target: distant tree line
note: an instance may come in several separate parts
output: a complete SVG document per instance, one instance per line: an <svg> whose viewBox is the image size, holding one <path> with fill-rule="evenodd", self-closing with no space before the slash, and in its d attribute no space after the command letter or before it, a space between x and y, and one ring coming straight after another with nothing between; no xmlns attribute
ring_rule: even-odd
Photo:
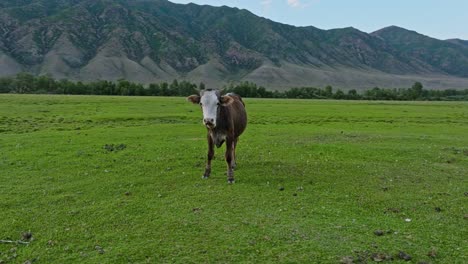
<svg viewBox="0 0 468 264"><path fill-rule="evenodd" d="M148 85L144 85L123 80L119 80L115 82L109 81L98 81L90 82L72 81L65 79L57 80L47 75L37 76L27 73L20 73L13 77L4 77L0 78L0 93L37 94L60 94L83 95L110 95L133 96L188 96L195 93L199 90L205 89L203 82L198 85L187 81L179 81L175 80L171 82L152 83ZM229 92L233 92L243 97L260 98L283 98L316 99L360 100L445 100L468 101L468 89L462 90L449 89L443 90L426 90L420 82L416 82L409 88L381 88L377 87L362 92L352 89L345 92L339 89L335 91L330 85L324 88L306 87L291 88L285 91L270 91L263 87L251 82L243 82L238 84L231 84L223 87L224 91Z"/></svg>
<svg viewBox="0 0 468 264"><path fill-rule="evenodd" d="M245 82L237 85L230 85L225 89L229 92L233 92L244 97L265 98L286 98L309 99L326 99L349 100L400 100L404 101L415 100L429 100L434 101L439 100L468 101L468 89L460 90L453 89L437 90L426 90L420 82L416 82L409 88L382 88L376 87L372 89L364 91L360 93L356 89L352 89L345 92L339 89L334 92L332 86L326 86L324 89L312 87L308 87L292 88L283 92L273 91L267 91L264 87L260 87L253 83Z"/></svg>
<svg viewBox="0 0 468 264"><path fill-rule="evenodd" d="M66 79L58 80L46 75L40 76L35 76L28 73L20 73L13 77L4 77L0 78L0 93L36 94L60 94L83 95L110 95L133 96L187 96L197 92L197 85L186 81L180 81L175 80L171 83L164 82L157 84L150 84L146 86L140 84L127 81L122 79L115 82L109 81L95 81L91 82L71 81Z"/></svg>

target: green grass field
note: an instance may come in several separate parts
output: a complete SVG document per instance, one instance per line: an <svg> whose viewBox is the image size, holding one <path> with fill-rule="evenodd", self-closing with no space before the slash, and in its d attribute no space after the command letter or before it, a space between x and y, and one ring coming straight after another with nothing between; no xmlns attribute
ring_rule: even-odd
<svg viewBox="0 0 468 264"><path fill-rule="evenodd" d="M432 102L366 102L246 99L249 124L238 145L236 183L228 186L225 174L224 147L217 150L211 179L202 181L206 151L206 130L202 125L200 108L178 98L64 96L0 95L0 240L29 240L21 235L29 231L32 235L28 245L0 243L0 263L108 263L340 263L386 261L394 263L405 263L399 256L400 250L412 257L411 263L468 263L468 103Z"/></svg>

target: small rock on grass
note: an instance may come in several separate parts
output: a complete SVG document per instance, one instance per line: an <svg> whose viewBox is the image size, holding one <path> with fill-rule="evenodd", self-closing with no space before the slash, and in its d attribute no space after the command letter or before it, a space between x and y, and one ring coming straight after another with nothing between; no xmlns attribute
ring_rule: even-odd
<svg viewBox="0 0 468 264"><path fill-rule="evenodd" d="M105 250L100 246L95 246L95 248L98 252L100 254L104 254L105 252Z"/></svg>
<svg viewBox="0 0 468 264"><path fill-rule="evenodd" d="M392 260L393 259L392 256L382 253L373 253L371 257L373 261L378 262L380 262L388 260Z"/></svg>
<svg viewBox="0 0 468 264"><path fill-rule="evenodd" d="M413 258L410 255L402 251L401 250L398 254L398 257L403 260L408 261L409 261Z"/></svg>
<svg viewBox="0 0 468 264"><path fill-rule="evenodd" d="M427 256L432 257L430 258L435 258L437 255L437 253L435 249L431 249L427 254Z"/></svg>
<svg viewBox="0 0 468 264"><path fill-rule="evenodd" d="M386 213L400 213L401 211L401 209L397 208L388 208L383 212Z"/></svg>
<svg viewBox="0 0 468 264"><path fill-rule="evenodd" d="M32 240L32 233L30 232L23 232L22 235L22 240L24 241L28 241Z"/></svg>
<svg viewBox="0 0 468 264"><path fill-rule="evenodd" d="M354 262L354 261L353 257L349 256L344 256L346 257L341 258L340 263L345 264L353 264Z"/></svg>
<svg viewBox="0 0 468 264"><path fill-rule="evenodd" d="M383 236L384 235L384 231L380 230L375 230L374 233L376 236Z"/></svg>

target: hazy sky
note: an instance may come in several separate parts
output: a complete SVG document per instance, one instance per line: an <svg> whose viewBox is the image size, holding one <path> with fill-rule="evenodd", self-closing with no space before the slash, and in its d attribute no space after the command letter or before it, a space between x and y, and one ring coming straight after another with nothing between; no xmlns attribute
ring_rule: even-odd
<svg viewBox="0 0 468 264"><path fill-rule="evenodd" d="M440 39L459 38L468 40L468 0L169 0L176 3L186 3L207 4L217 6L224 5L247 9L257 15L265 17L278 22L299 26L313 26L323 29L340 28L352 26L365 32L372 32L387 26L394 25L417 31L422 34Z"/></svg>

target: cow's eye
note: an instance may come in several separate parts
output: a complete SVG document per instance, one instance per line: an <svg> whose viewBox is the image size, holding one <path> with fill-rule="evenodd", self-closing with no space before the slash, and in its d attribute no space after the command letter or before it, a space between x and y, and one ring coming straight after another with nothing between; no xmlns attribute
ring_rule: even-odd
<svg viewBox="0 0 468 264"><path fill-rule="evenodd" d="M202 103L199 103L200 106L202 106Z"/></svg>

